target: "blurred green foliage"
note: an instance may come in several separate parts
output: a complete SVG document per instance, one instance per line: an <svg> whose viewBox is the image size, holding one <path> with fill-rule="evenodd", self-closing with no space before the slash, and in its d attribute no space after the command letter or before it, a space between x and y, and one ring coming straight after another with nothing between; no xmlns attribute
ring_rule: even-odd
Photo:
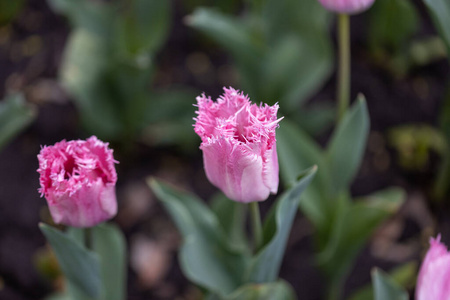
<svg viewBox="0 0 450 300"><path fill-rule="evenodd" d="M283 120L278 131L277 142L281 174L284 184L289 185L295 178L296 172L314 163L318 165L319 171L316 177L304 193L304 198L300 203L301 209L315 227L316 262L326 277L329 289L328 293L329 299L339 299L343 284L359 252L375 229L388 217L396 212L404 200L404 191L398 188L389 188L355 200L351 199L350 192L350 186L359 169L363 156L369 130L369 118L364 98L362 95L346 113L342 120L334 131L327 147L323 149L297 126L287 120Z"/></svg>
<svg viewBox="0 0 450 300"><path fill-rule="evenodd" d="M220 10L221 11L227 13L235 13L242 5L243 1L241 0L183 0L182 3L183 7L184 7L186 12L190 13L194 10L200 6L207 7L213 7Z"/></svg>
<svg viewBox="0 0 450 300"><path fill-rule="evenodd" d="M400 77L406 76L411 69L415 67L427 65L446 56L445 46L440 39L434 36L417 37L418 30L421 28L421 19L417 9L413 2L405 0L377 0L370 11L368 33L368 42L373 59L380 65L387 69L394 75Z"/></svg>
<svg viewBox="0 0 450 300"><path fill-rule="evenodd" d="M84 0L77 1L63 0L48 0L55 11L65 15L69 20L73 28L66 47L60 73L63 83L73 97L81 114L83 124L88 131L108 140L127 142L138 137L147 126L153 123L157 127L159 120L170 121L178 125L190 128L191 120L194 110L192 106L195 93L176 89L169 94L150 88L156 69L155 57L167 38L171 21L171 1L147 0L116 0L109 3ZM169 137L162 136L160 140L152 139L153 144L175 140L170 138L177 130L167 128L166 133ZM195 136L184 131L185 137L191 139ZM185 121L188 114L189 124ZM164 105L164 110L159 109Z"/></svg>
<svg viewBox="0 0 450 300"><path fill-rule="evenodd" d="M374 293L374 300L408 300L409 298L407 292L402 289L393 279L379 269L375 269L372 273L372 277Z"/></svg>
<svg viewBox="0 0 450 300"><path fill-rule="evenodd" d="M205 34L229 52L233 59L240 76L241 88L256 102L263 102L271 104L279 101L281 110L284 115L294 115L296 119L301 119L306 112L298 113L299 107L322 86L331 73L333 66L332 46L329 35L330 14L323 9L317 0L268 0L266 1L247 1L247 10L239 16L224 13L216 9L208 8L198 8L187 19L187 24ZM319 112L321 117L304 126L315 132L319 131L335 117L331 112L324 107Z"/></svg>
<svg viewBox="0 0 450 300"><path fill-rule="evenodd" d="M424 169L429 162L430 155L433 152L439 155L443 155L446 149L446 142L440 131L434 127L423 124L416 124L412 125L404 125L389 129L388 140L390 145L396 149L400 166L408 170L420 171Z"/></svg>
<svg viewBox="0 0 450 300"><path fill-rule="evenodd" d="M86 237L86 231L83 229L71 227L65 233L51 226L41 223L39 226L42 232L46 237L54 252L61 269L65 276L67 288L62 292L50 296L46 299L59 300L67 299L88 300L121 300L125 299L126 287L126 241L124 236L117 226L110 224L102 224L91 228L91 233L92 247L88 249L84 244Z"/></svg>
<svg viewBox="0 0 450 300"><path fill-rule="evenodd" d="M444 98L439 120L440 129L445 140L445 149L443 153L442 161L439 172L435 180L435 184L433 188L433 195L436 200L441 201L450 195L450 89L448 88ZM443 0L423 0L429 11L436 27L440 35L446 46L447 52L447 57L450 62L450 2Z"/></svg>
<svg viewBox="0 0 450 300"><path fill-rule="evenodd" d="M450 58L450 2L446 0L422 0L427 5L436 27L447 46L449 60Z"/></svg>
<svg viewBox="0 0 450 300"><path fill-rule="evenodd" d="M263 244L260 249L256 249L252 252L247 240L236 236L237 231L245 235L245 204L232 201L223 196L214 198L214 209L209 208L204 202L195 196L173 188L169 185L153 179L149 179L148 183L171 216L183 238L183 244L179 253L179 261L184 274L193 282L206 289L210 295L205 299L282 299L291 300L295 299L292 289L286 282L278 281L278 276L290 232L297 210L301 194L310 183L316 172L317 168L313 167L302 173L288 190L278 198L269 211L264 221L263 232Z"/></svg>
<svg viewBox="0 0 450 300"><path fill-rule="evenodd" d="M0 26L4 25L10 22L11 21L20 13L26 2L25 0L0 0Z"/></svg>
<svg viewBox="0 0 450 300"><path fill-rule="evenodd" d="M34 107L26 103L24 98L22 94L13 94L0 101L0 150L35 119L36 115L36 111Z"/></svg>
<svg viewBox="0 0 450 300"><path fill-rule="evenodd" d="M396 268L389 272L389 275L383 275L385 276L389 276L390 280L395 284L405 289L411 289L415 286L418 268L417 263L415 262L411 262L400 266ZM374 288L372 285L368 285L355 292L348 300L374 300ZM379 289L378 293L379 295L381 291ZM390 300L387 297L386 300Z"/></svg>

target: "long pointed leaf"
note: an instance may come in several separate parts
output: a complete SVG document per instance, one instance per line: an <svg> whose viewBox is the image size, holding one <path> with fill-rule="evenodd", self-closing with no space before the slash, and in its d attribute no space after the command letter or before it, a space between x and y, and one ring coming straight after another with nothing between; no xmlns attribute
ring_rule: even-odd
<svg viewBox="0 0 450 300"><path fill-rule="evenodd" d="M313 167L304 173L302 177L287 191L279 198L271 211L264 224L263 232L264 238L264 245L253 260L249 272L249 281L259 283L275 281L277 278L284 254L287 241L295 216L297 212L301 194L309 184L316 173L317 167Z"/></svg>
<svg viewBox="0 0 450 300"><path fill-rule="evenodd" d="M369 131L369 117L364 96L359 95L357 101L347 112L335 131L327 148L327 159L335 193L339 193L348 189L360 166L364 152Z"/></svg>
<svg viewBox="0 0 450 300"><path fill-rule="evenodd" d="M211 210L197 198L189 194L175 190L173 188L154 179L147 181L155 193L162 202L176 224L184 239L183 245L180 251L180 263L185 275L192 281L214 293L224 296L232 292L243 283L244 271L246 267L246 260L243 254L237 252L228 244L223 230L217 218Z"/></svg>
<svg viewBox="0 0 450 300"><path fill-rule="evenodd" d="M93 249L100 259L100 271L103 284L103 288L104 292L103 299L108 300L122 300L126 299L125 293L126 291L126 258L125 239L121 231L115 226L111 224L102 224L92 228L92 233Z"/></svg>
<svg viewBox="0 0 450 300"><path fill-rule="evenodd" d="M100 266L98 256L84 247L78 242L67 234L65 234L56 229L41 223L39 226L41 230L46 237L53 249L63 272L70 283L85 294L94 298L99 298L102 294L102 284L100 274Z"/></svg>
<svg viewBox="0 0 450 300"><path fill-rule="evenodd" d="M322 149L305 133L293 123L286 119L280 125L277 134L277 149L279 158L281 177L285 186L289 186L295 181L299 171L307 168L312 165L317 165L320 170L304 193L304 198L300 203L302 210L313 223L319 228L328 221L328 214L329 207L327 199L327 191L329 188L329 171L326 164Z"/></svg>
<svg viewBox="0 0 450 300"><path fill-rule="evenodd" d="M408 300L409 298L407 293L391 279L387 275L383 273L378 269L375 269L372 273L372 277L374 289L374 300Z"/></svg>

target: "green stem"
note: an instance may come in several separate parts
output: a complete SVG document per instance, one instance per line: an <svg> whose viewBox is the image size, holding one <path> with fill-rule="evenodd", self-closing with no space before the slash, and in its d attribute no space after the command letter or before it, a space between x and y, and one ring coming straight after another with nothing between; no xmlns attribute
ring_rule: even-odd
<svg viewBox="0 0 450 300"><path fill-rule="evenodd" d="M349 105L350 95L350 58L350 20L349 15L345 14L338 14L338 36L339 56L337 96L338 102L337 122L340 122L344 115Z"/></svg>
<svg viewBox="0 0 450 300"><path fill-rule="evenodd" d="M254 246L254 250L257 251L262 245L263 236L261 219L260 212L258 204L258 202L250 202L249 204L250 208L251 220L253 235Z"/></svg>
<svg viewBox="0 0 450 300"><path fill-rule="evenodd" d="M84 229L84 239L85 247L90 250L91 248L92 250L92 231L90 227L88 227Z"/></svg>

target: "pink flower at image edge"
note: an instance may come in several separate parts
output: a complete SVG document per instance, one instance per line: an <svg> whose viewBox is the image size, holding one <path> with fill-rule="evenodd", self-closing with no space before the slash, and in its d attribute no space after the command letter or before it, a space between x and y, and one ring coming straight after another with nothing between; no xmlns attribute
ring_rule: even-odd
<svg viewBox="0 0 450 300"><path fill-rule="evenodd" d="M94 136L86 140L62 141L52 146L43 147L38 155L40 180L40 193L46 198L54 223L77 227L89 227L94 226L115 216L117 212L117 205L115 187L117 176L114 164L118 162L113 159L113 151L108 148L108 144L101 141Z"/></svg>
<svg viewBox="0 0 450 300"><path fill-rule="evenodd" d="M450 300L450 254L447 250L446 246L440 242L440 235L435 239L431 238L430 243L430 247L423 261L418 277L416 289L416 300Z"/></svg>
<svg viewBox="0 0 450 300"><path fill-rule="evenodd" d="M232 200L240 202L250 202L266 200L270 193L276 194L279 181L278 175L279 170L276 146L275 130L278 126L278 122L282 119L277 119L278 104L271 106L265 104L257 105L250 102L249 98L242 93L232 88L224 88L224 94L215 102L204 95L197 97L198 115L195 119L194 131L200 136L202 142L200 148L203 152L204 167L208 180L223 191L226 196Z"/></svg>
<svg viewBox="0 0 450 300"><path fill-rule="evenodd" d="M339 13L356 14L364 11L370 8L373 4L375 0L319 0L320 3L328 10Z"/></svg>

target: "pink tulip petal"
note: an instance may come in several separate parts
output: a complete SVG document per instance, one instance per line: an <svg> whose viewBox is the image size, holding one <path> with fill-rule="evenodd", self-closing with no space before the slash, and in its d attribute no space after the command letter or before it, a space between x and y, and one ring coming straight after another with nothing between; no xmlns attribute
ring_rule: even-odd
<svg viewBox="0 0 450 300"><path fill-rule="evenodd" d="M85 141L80 140L67 142L64 140L52 146L44 147L38 157L41 189L39 189L41 193L47 200L54 222L76 227L90 227L109 219L117 213L117 204L115 192L115 184L117 180L117 176L114 165L115 161L112 154L112 150L108 148L108 143L103 143L94 136Z"/></svg>
<svg viewBox="0 0 450 300"><path fill-rule="evenodd" d="M373 4L375 0L319 0L320 3L327 9L334 12L341 13L352 14L356 14L364 11L370 8Z"/></svg>
<svg viewBox="0 0 450 300"><path fill-rule="evenodd" d="M450 300L450 254L444 244L440 243L440 235L435 239L431 239L430 242L431 245L425 257L420 270L417 282L416 295L416 300Z"/></svg>
<svg viewBox="0 0 450 300"><path fill-rule="evenodd" d="M278 105L273 106L252 104L246 95L236 90L224 88L224 94L215 102L204 95L197 97L198 108L195 126L195 131L201 138L205 169L208 179L225 193L230 199L241 202L263 201L272 193L276 193L278 188L278 162L276 148L275 130L278 126L277 112Z"/></svg>

